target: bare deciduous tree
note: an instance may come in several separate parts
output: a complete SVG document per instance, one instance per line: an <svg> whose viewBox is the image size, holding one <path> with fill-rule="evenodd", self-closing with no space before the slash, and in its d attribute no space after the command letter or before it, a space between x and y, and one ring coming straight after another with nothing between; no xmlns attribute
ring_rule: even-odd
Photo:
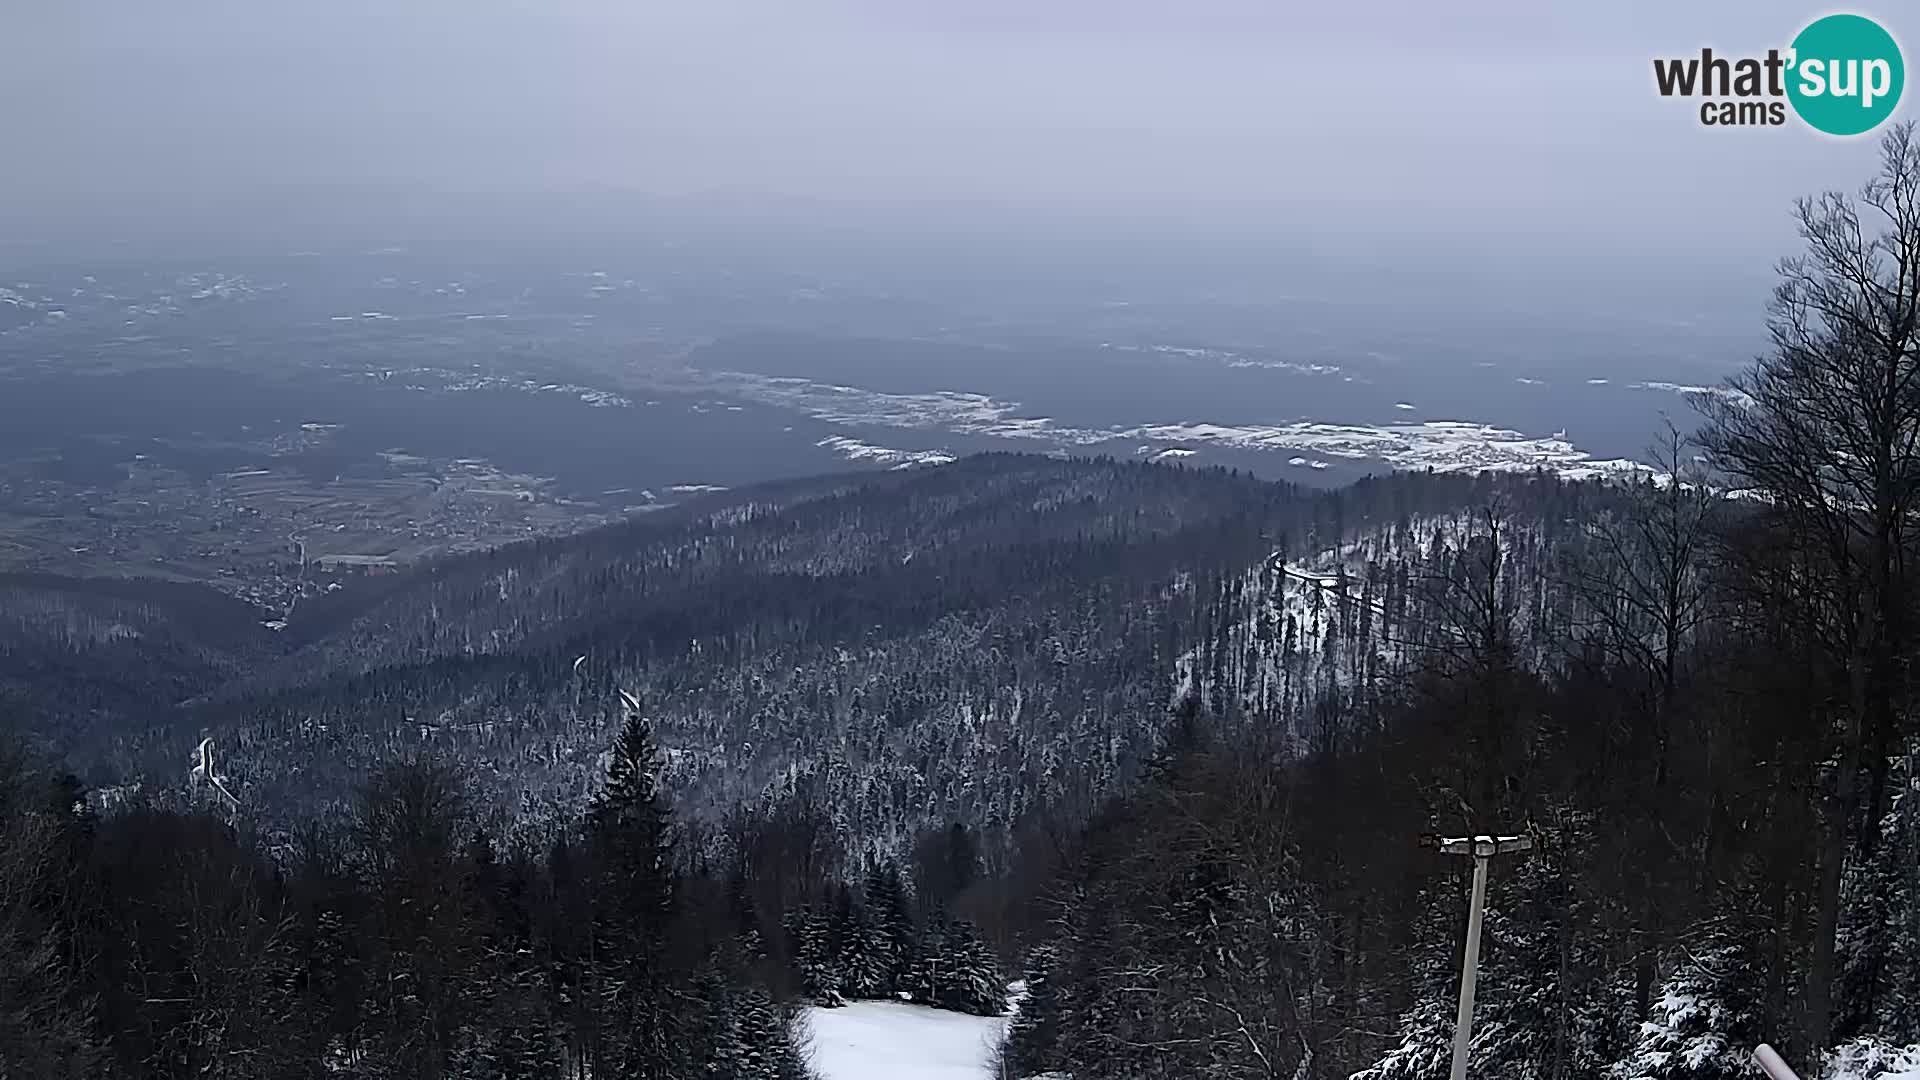
<svg viewBox="0 0 1920 1080"><path fill-rule="evenodd" d="M1882 168L1855 198L1832 192L1796 204L1805 253L1781 262L1770 322L1773 349L1706 406L1709 420L1701 438L1714 466L1734 484L1764 501L1779 523L1821 556L1819 604L1803 614L1824 623L1837 685L1846 689L1817 722L1830 725L1837 768L1827 793L1812 951L1807 974L1808 1043L1824 1047L1831 1029L1841 877L1850 836L1860 821L1882 806L1886 758L1894 743L1905 683L1899 671L1905 650L1906 553L1911 543L1910 523L1920 507L1920 216L1920 148L1911 125L1900 125L1884 136Z"/></svg>

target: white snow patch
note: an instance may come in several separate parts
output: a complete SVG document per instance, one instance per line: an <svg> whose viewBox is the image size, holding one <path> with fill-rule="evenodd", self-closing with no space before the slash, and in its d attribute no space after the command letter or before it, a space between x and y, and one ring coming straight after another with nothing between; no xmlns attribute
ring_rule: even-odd
<svg viewBox="0 0 1920 1080"><path fill-rule="evenodd" d="M946 431L961 434L1041 441L1056 448L1097 446L1117 441L1311 454L1329 458L1378 460L1396 468L1459 471L1548 469L1572 479L1643 471L1645 466L1626 460L1598 460L1561 437L1542 438L1488 424L1455 420L1382 425L1357 425L1305 421L1268 425L1232 425L1196 422L1099 429L1060 425L1048 416L1018 416L1019 404L975 393L944 391L916 394L887 394L856 387L824 384L801 378L720 372L711 375L739 397L794 408L830 423L854 426ZM924 464L953 457L940 451L907 452L876 447L845 436L833 436L817 445L833 447L850 458Z"/></svg>
<svg viewBox="0 0 1920 1080"><path fill-rule="evenodd" d="M810 1008L805 1013L812 1037L812 1065L823 1080L989 1080L992 1055L1004 1038L1009 1018L975 1016L898 1002L863 1001L832 1009Z"/></svg>
<svg viewBox="0 0 1920 1080"><path fill-rule="evenodd" d="M845 436L829 436L818 441L815 445L836 451L849 460L873 462L890 466L894 469L904 469L916 466L948 464L956 460L955 455L940 450L911 451L875 445Z"/></svg>
<svg viewBox="0 0 1920 1080"><path fill-rule="evenodd" d="M629 399L607 391L575 384L540 383L533 380L484 375L475 375L446 380L437 388L445 392L461 392L507 390L529 393L556 393L576 397L593 408L631 408L633 404ZM409 371L430 374L430 369L414 368ZM409 386L409 389L428 390L427 386Z"/></svg>
<svg viewBox="0 0 1920 1080"><path fill-rule="evenodd" d="M1395 409L1409 411L1415 410L1416 406L1410 403L1404 402L1397 402L1394 406Z"/></svg>
<svg viewBox="0 0 1920 1080"><path fill-rule="evenodd" d="M1128 433L1167 442L1212 443L1237 449L1307 451L1334 458L1380 460L1399 468L1458 471L1547 469L1568 477L1589 477L1641 471L1644 467L1629 461L1597 460L1563 438L1530 437L1518 431L1467 421L1438 421L1374 426L1305 422L1268 426L1200 424L1150 425Z"/></svg>
<svg viewBox="0 0 1920 1080"><path fill-rule="evenodd" d="M1588 385L1607 385L1610 380L1603 378L1590 378L1586 380Z"/></svg>
<svg viewBox="0 0 1920 1080"><path fill-rule="evenodd" d="M1828 1075L1834 1080L1920 1080L1920 1044L1901 1046L1873 1036L1863 1036L1845 1043L1828 1055Z"/></svg>
<svg viewBox="0 0 1920 1080"><path fill-rule="evenodd" d="M1232 368L1250 368L1270 370L1287 371L1301 374L1320 375L1340 374L1343 370L1336 365L1329 365L1237 357L1224 361L1225 366Z"/></svg>
<svg viewBox="0 0 1920 1080"><path fill-rule="evenodd" d="M1232 355L1222 350L1205 348L1187 347L1168 345L1155 345L1150 347L1151 351L1168 354L1199 358L1221 358Z"/></svg>
<svg viewBox="0 0 1920 1080"><path fill-rule="evenodd" d="M1194 359L1206 359L1216 361L1229 368L1264 369L1314 375L1338 374L1342 369L1335 365L1308 363L1245 356L1228 349L1165 345L1117 345L1109 342L1100 344L1103 349L1126 352L1151 352Z"/></svg>
<svg viewBox="0 0 1920 1080"><path fill-rule="evenodd" d="M1686 396L1703 395L1720 397L1743 406L1750 406L1754 400L1746 393L1732 388L1682 384L1660 381L1650 381L1630 384L1630 389L1670 392Z"/></svg>

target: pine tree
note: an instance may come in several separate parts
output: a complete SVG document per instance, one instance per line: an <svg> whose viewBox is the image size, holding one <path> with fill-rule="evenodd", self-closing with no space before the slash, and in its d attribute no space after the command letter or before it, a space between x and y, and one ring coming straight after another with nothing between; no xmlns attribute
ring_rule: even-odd
<svg viewBox="0 0 1920 1080"><path fill-rule="evenodd" d="M1836 1036L1843 1040L1864 1032L1920 1033L1920 777L1913 776L1914 762L1902 756L1892 770L1897 793L1879 827L1879 841L1872 854L1851 860L1843 886L1844 909L1838 946L1842 978L1836 998Z"/></svg>
<svg viewBox="0 0 1920 1080"><path fill-rule="evenodd" d="M894 988L894 973L893 952L889 938L870 910L863 905L852 910L851 924L846 931L840 952L841 966L846 995L855 998L871 999L889 996Z"/></svg>
<svg viewBox="0 0 1920 1080"><path fill-rule="evenodd" d="M475 976L481 951L475 939L471 881L462 866L463 837L470 836L471 810L462 777L449 767L425 759L397 763L376 774L364 788L355 815L356 851L366 886L375 901L368 943L366 1068L390 1068L427 1074L442 1070L458 1049L475 1004Z"/></svg>
<svg viewBox="0 0 1920 1080"><path fill-rule="evenodd" d="M1059 950L1053 943L1042 943L1030 952L1024 965L1025 988L1010 1026L1004 1053L1008 1064L1016 1075L1025 1076L1053 1071L1060 1066L1059 1030L1063 1003L1055 975L1060 962Z"/></svg>
<svg viewBox="0 0 1920 1080"><path fill-rule="evenodd" d="M628 711L623 729L615 746L604 788L596 795L589 811L589 829L595 841L595 854L606 883L616 888L617 904L608 905L608 923L635 945L656 945L675 909L669 812L658 785L658 754L650 723L636 706Z"/></svg>
<svg viewBox="0 0 1920 1080"><path fill-rule="evenodd" d="M837 1007L845 1003L842 991L842 978L830 941L830 925L828 917L814 909L804 909L791 914L787 921L788 934L792 943L796 972L803 994L815 1004L824 1007Z"/></svg>
<svg viewBox="0 0 1920 1080"><path fill-rule="evenodd" d="M1452 934L1445 929L1457 925L1458 895L1441 880L1428 880L1421 891L1418 904L1413 907L1413 939L1399 961L1405 968L1414 997L1399 1016L1398 1043L1387 1050L1372 1066L1354 1075L1353 1080L1437 1080L1448 1075L1455 1032L1459 958Z"/></svg>
<svg viewBox="0 0 1920 1080"><path fill-rule="evenodd" d="M1418 998L1402 1017L1399 1028L1400 1042L1371 1067L1353 1075L1352 1080L1436 1080L1447 1075L1450 1065L1456 1017L1452 1000L1438 993L1427 993Z"/></svg>
<svg viewBox="0 0 1920 1080"><path fill-rule="evenodd" d="M963 824L956 822L945 829L930 832L921 837L915 851L914 878L916 897L924 914L951 909L979 876L980 866L977 836Z"/></svg>
<svg viewBox="0 0 1920 1080"><path fill-rule="evenodd" d="M1764 974L1745 961L1737 944L1727 938L1703 944L1666 981L1651 1014L1643 1024L1631 1052L1608 1072L1614 1080L1731 1080L1751 1076L1751 1048L1760 1041L1756 1015L1747 998L1764 983Z"/></svg>
<svg viewBox="0 0 1920 1080"><path fill-rule="evenodd" d="M10 761L9 747L0 746L0 880L7 883L0 891L0 1076L75 1077L95 1075L102 1056L93 1036L93 1003L81 997L78 974L63 960L59 933L34 900L54 891L51 879L64 869L47 855L54 850L52 829L71 820L73 801L59 817L23 813L13 803L25 794L24 761Z"/></svg>
<svg viewBox="0 0 1920 1080"><path fill-rule="evenodd" d="M992 951L971 925L963 921L949 923L944 938L947 959L940 972L941 981L937 989L935 1002L943 1007L982 1016L1000 1016L1006 1011L1007 987L999 972L997 960Z"/></svg>
<svg viewBox="0 0 1920 1080"><path fill-rule="evenodd" d="M672 989L665 967L667 933L677 908L669 813L657 783L658 756L651 725L636 702L622 693L627 709L622 731L615 745L605 785L590 807L587 824L593 843L598 886L593 899L597 950L595 970L607 1055L613 1068L635 1077L673 1077L687 1056L677 1036Z"/></svg>
<svg viewBox="0 0 1920 1080"><path fill-rule="evenodd" d="M946 927L942 922L930 921L923 927L911 952L906 975L899 988L918 1003L932 1005L940 1003L942 991L947 988L951 967L946 951Z"/></svg>
<svg viewBox="0 0 1920 1080"><path fill-rule="evenodd" d="M754 905L744 868L736 864L729 875L727 885L727 903L740 962L749 972L762 973L767 960L766 943L760 916Z"/></svg>
<svg viewBox="0 0 1920 1080"><path fill-rule="evenodd" d="M740 1027L741 1020L734 991L721 964L711 961L701 969L691 991L691 1014L687 1019L691 1029L691 1041L697 1049L701 1077L705 1080L730 1080L748 1075L746 1065L748 1053Z"/></svg>
<svg viewBox="0 0 1920 1080"><path fill-rule="evenodd" d="M475 903L474 933L483 954L475 972L476 1014L456 1066L458 1074L479 1080L492 1077L548 1080L560 1074L559 1048L561 1040L550 1015L544 967L534 950L530 913L525 909L526 879L532 871L523 861L502 866L496 857L490 837L478 831L466 850Z"/></svg>
<svg viewBox="0 0 1920 1080"><path fill-rule="evenodd" d="M694 1051L693 1071L686 1075L708 1080L812 1080L802 1057L796 1035L797 1014L784 1009L762 988L753 984L743 969L744 959L737 941L724 944L702 967L690 990L684 1019Z"/></svg>
<svg viewBox="0 0 1920 1080"><path fill-rule="evenodd" d="M748 988L739 995L736 1033L744 1054L736 1080L802 1080L809 1075L794 1038L794 1019L759 988Z"/></svg>
<svg viewBox="0 0 1920 1080"><path fill-rule="evenodd" d="M864 911L876 935L873 944L883 947L888 968L883 992L890 994L907 992L920 964L919 945L903 880L897 865L890 862L877 863L869 872L864 889Z"/></svg>

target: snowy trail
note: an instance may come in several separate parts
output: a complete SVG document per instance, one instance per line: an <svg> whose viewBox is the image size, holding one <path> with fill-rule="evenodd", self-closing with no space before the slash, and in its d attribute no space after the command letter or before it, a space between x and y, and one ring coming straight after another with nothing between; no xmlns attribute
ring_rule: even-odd
<svg viewBox="0 0 1920 1080"><path fill-rule="evenodd" d="M806 1013L812 1034L812 1063L822 1080L990 1080L992 1054L1004 1035L1008 1019L974 1016L898 1002L864 1001L833 1009L809 1008Z"/></svg>

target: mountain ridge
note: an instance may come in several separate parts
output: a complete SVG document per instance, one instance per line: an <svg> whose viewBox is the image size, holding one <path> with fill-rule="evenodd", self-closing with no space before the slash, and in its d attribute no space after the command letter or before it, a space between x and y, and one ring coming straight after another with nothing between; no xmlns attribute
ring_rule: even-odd
<svg viewBox="0 0 1920 1080"><path fill-rule="evenodd" d="M1306 658L1316 647L1299 632L1249 631L1256 578L1278 548L1374 550L1407 521L1455 514L1496 490L1587 491L1547 475L1392 474L1328 494L1211 467L989 453L923 469L814 478L708 495L665 511L583 533L452 557L301 602L281 634L252 629L178 686L195 691L142 708L103 709L55 739L105 786L137 779L164 790L181 781L192 745L214 738L241 800L272 820L331 812L378 761L424 753L450 756L477 773L509 818L538 819L585 800L612 735L616 686L640 695L656 717L678 803L709 819L740 805L795 799L845 821L879 849L898 850L926 826L963 819L1003 839L1043 805L1078 816L1135 775L1163 739L1182 679L1214 709L1299 733L1314 701L1339 683ZM1252 691L1256 670L1291 670L1282 693Z"/></svg>

